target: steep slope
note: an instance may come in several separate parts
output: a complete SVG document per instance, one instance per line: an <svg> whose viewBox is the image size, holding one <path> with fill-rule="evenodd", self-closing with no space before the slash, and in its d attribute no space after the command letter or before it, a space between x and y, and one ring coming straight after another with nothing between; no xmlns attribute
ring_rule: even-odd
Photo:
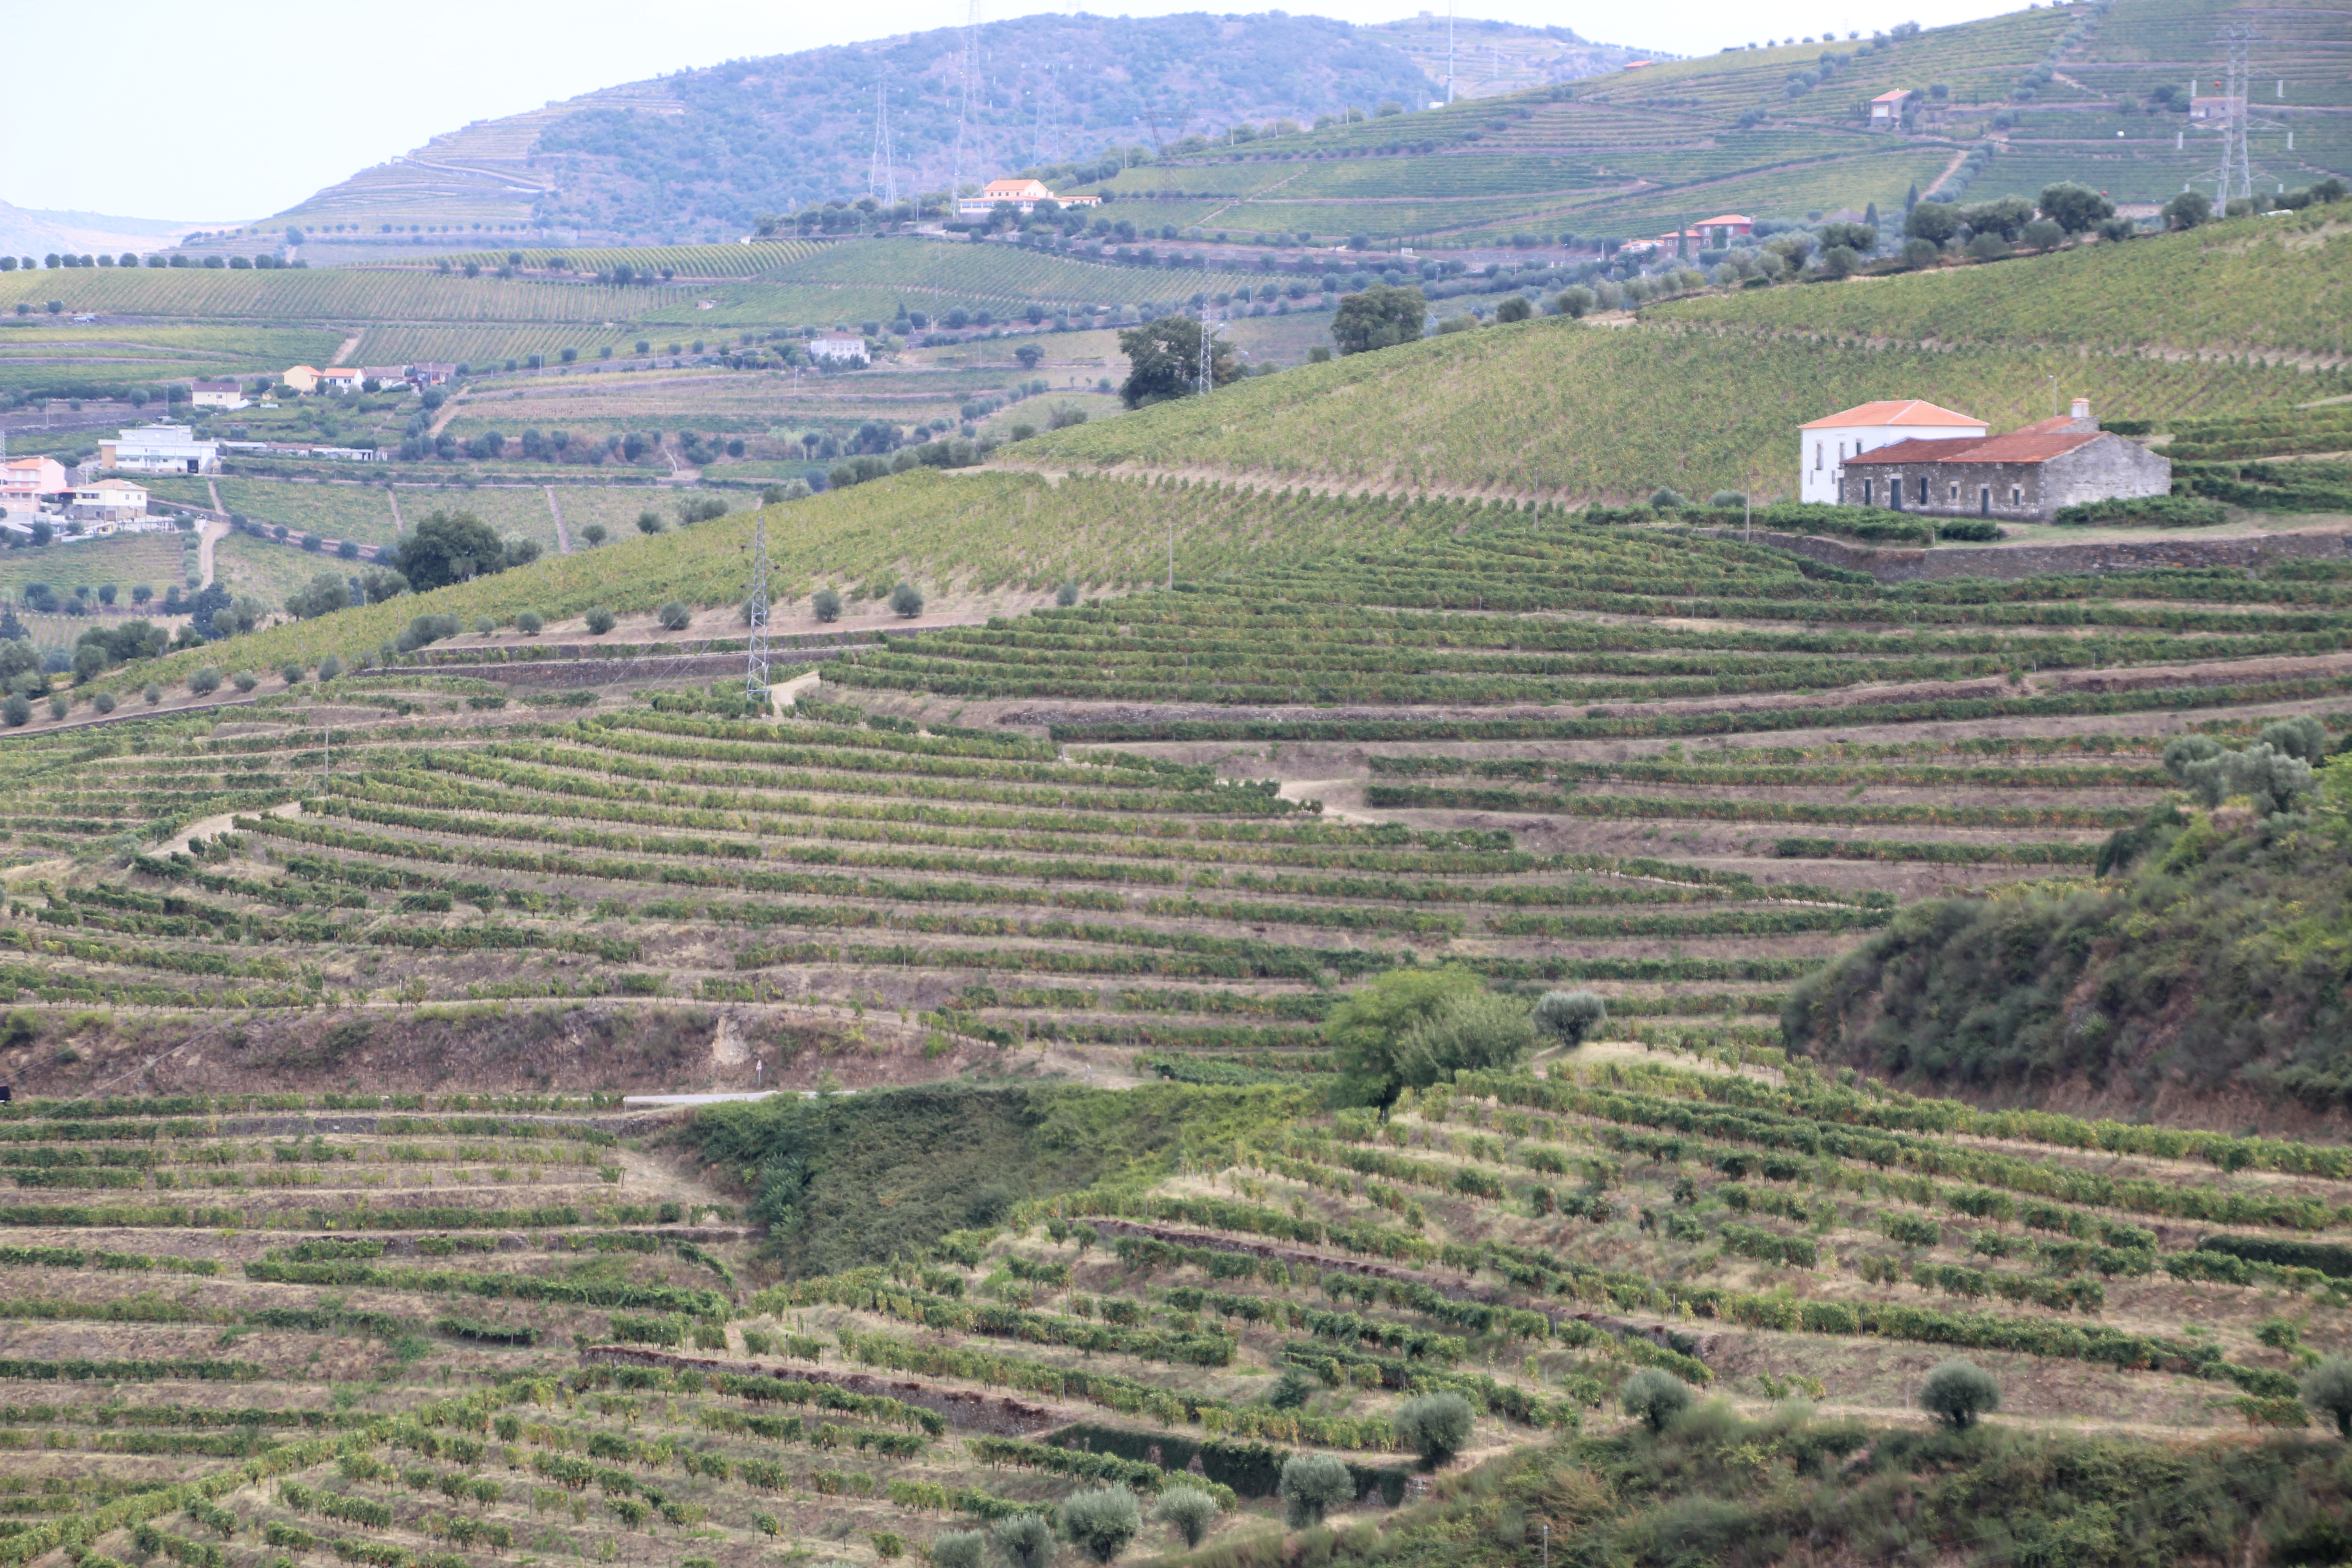
<svg viewBox="0 0 2352 1568"><path fill-rule="evenodd" d="M945 188L960 167L965 182L1124 146L1146 149L1241 121L1306 119L1351 106L1365 113L1382 101L1427 102L1433 89L1413 60L1371 28L1275 12L1252 16L1128 18L1044 15L985 23L969 43L963 28L939 29L863 44L747 60L591 94L521 116L478 123L313 196L281 216L309 226L330 257L391 225L425 232L550 230L619 237L732 238L759 213L867 195L880 89L898 159L887 176L902 196ZM959 152L958 125L969 89L969 119Z"/></svg>

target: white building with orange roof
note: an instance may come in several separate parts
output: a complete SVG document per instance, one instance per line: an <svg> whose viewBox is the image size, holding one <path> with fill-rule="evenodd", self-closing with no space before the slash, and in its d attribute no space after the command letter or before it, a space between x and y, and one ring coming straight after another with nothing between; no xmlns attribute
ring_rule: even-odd
<svg viewBox="0 0 2352 1568"><path fill-rule="evenodd" d="M1850 458L1902 441L1986 437L1990 427L1981 420L1916 399L1864 403L1801 426L1801 500L1838 504L1841 466Z"/></svg>
<svg viewBox="0 0 2352 1568"><path fill-rule="evenodd" d="M1040 202L1053 201L1063 207L1099 205L1101 197L1090 195L1058 195L1049 187L1035 179L1005 179L990 182L979 195L958 198L958 213L964 218L989 218L1000 205L1012 205L1022 216L1029 216Z"/></svg>

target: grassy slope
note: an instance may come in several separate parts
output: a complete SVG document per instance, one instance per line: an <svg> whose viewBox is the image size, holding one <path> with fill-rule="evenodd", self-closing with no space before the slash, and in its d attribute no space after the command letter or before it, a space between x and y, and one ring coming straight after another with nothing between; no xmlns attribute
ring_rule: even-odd
<svg viewBox="0 0 2352 1568"><path fill-rule="evenodd" d="M1222 470L1409 487L1485 489L1573 500L1638 497L1664 484L1694 495L1755 485L1761 496L1785 495L1795 426L1803 420L1872 398L1924 397L2008 428L2047 415L2052 374L2064 395L2087 395L2106 416L2157 418L2285 405L2312 395L2309 377L2252 367L2081 355L2072 350L1997 347L1937 350L1783 339L1760 346L1743 334L1600 327L1548 318L1431 340L1239 384L1203 404L1189 400L1042 437L1005 455L1017 462Z"/></svg>

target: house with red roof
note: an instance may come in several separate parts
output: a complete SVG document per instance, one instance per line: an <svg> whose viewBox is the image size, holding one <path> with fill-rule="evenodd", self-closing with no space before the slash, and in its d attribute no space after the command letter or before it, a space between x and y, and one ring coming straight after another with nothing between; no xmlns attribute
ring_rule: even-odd
<svg viewBox="0 0 2352 1568"><path fill-rule="evenodd" d="M1906 440L1984 437L1990 427L1981 420L1916 399L1866 403L1801 426L1801 500L1838 504L1840 470L1850 457Z"/></svg>
<svg viewBox="0 0 2352 1568"><path fill-rule="evenodd" d="M2171 488L2171 463L2135 442L2101 428L2086 399L2075 399L2069 413L1998 437L1914 437L1876 447L1849 458L1839 467L1839 489L1845 503L1947 516L2047 522L2063 507L2102 500L2167 495Z"/></svg>

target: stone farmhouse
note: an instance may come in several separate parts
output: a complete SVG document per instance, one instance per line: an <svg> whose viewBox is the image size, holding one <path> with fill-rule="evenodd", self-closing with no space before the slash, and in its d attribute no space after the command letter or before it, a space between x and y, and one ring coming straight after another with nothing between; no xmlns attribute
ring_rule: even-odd
<svg viewBox="0 0 2352 1568"><path fill-rule="evenodd" d="M1837 498L1843 504L1884 507L1937 516L1968 516L2021 522L2050 522L2061 508L2102 500L2167 495L2171 488L2171 463L2124 437L2102 430L2086 399L2074 399L2071 412L2003 435L1917 437L1866 448L1843 460L1837 471Z"/></svg>
<svg viewBox="0 0 2352 1568"><path fill-rule="evenodd" d="M1801 500L1826 504L1841 503L1840 475L1848 457L1912 439L1983 438L1990 431L1985 422L1917 399L1868 402L1801 426Z"/></svg>

